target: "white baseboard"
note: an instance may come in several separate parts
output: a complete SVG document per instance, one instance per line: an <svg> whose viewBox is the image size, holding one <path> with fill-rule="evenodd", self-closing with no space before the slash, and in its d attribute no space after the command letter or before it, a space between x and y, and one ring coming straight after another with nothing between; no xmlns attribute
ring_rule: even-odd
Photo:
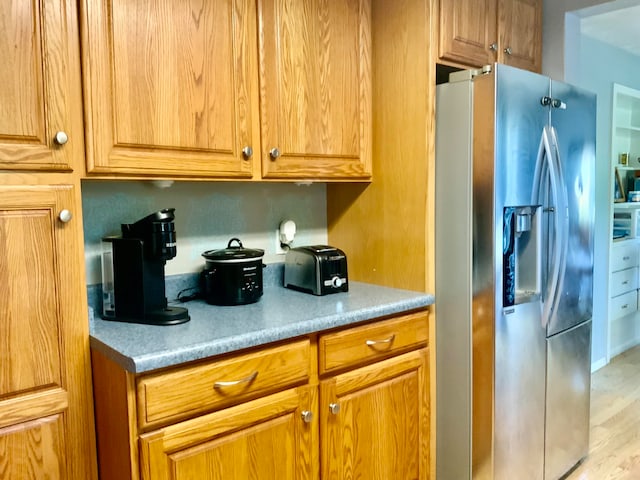
<svg viewBox="0 0 640 480"><path fill-rule="evenodd" d="M607 363L606 358L601 358L591 364L591 373L593 373L608 364Z"/></svg>
<svg viewBox="0 0 640 480"><path fill-rule="evenodd" d="M631 339L621 344L617 345L610 350L610 359L612 359L616 356L633 347L640 344L640 338L631 338Z"/></svg>

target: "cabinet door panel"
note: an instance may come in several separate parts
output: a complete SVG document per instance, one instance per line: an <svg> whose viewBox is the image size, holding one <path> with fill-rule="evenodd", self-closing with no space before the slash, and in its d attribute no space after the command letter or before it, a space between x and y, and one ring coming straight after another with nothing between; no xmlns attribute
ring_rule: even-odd
<svg viewBox="0 0 640 480"><path fill-rule="evenodd" d="M141 436L141 462L142 478L146 480L176 480L196 478L200 480L240 480L268 478L287 480L311 478L312 470L313 426L302 421L302 409L311 410L313 406L311 387L299 387L167 427Z"/></svg>
<svg viewBox="0 0 640 480"><path fill-rule="evenodd" d="M501 56L499 61L512 66L537 72L541 71L542 0L500 0L499 8L500 14L499 26L500 30L499 36L500 40ZM510 53L505 52L508 48Z"/></svg>
<svg viewBox="0 0 640 480"><path fill-rule="evenodd" d="M313 178L370 177L371 146L370 0L338 0L334 1L312 0L260 0L259 15L263 31L260 41L261 114L263 177L309 177ZM281 154L274 159L269 152L276 147Z"/></svg>
<svg viewBox="0 0 640 480"><path fill-rule="evenodd" d="M283 479L295 479L295 463L286 461L292 458L295 439L292 434L295 419L290 415L266 421L255 427L251 427L226 437L189 448L167 456L177 479L197 478L226 479L249 479L255 477L256 472L261 472L264 478ZM281 450L275 455L265 454L274 450L275 445Z"/></svg>
<svg viewBox="0 0 640 480"><path fill-rule="evenodd" d="M4 463L0 461L0 478L48 478L39 474L38 467L46 471L55 459L66 462L66 470L60 467L60 478L94 478L93 420L89 378L87 316L82 293L84 286L80 241L81 235L78 209L79 199L72 185L44 186L0 186L0 314L0 427L6 443L1 447L17 453L13 457L0 454L0 458L12 458L17 468L23 468L21 462L43 462L48 465L34 466L34 476L4 476ZM60 222L58 215L65 208L77 216L67 223Z"/></svg>
<svg viewBox="0 0 640 480"><path fill-rule="evenodd" d="M50 0L11 0L0 3L0 106L0 169L71 170L72 159L70 147L77 143L82 150L82 137L76 135L72 125L71 79L76 65L70 61L71 55L78 55L77 51L70 52L69 38L75 31L69 27L68 8L64 1ZM66 131L70 143L65 146L55 146L53 139L57 131ZM77 110L78 119L81 113Z"/></svg>
<svg viewBox="0 0 640 480"><path fill-rule="evenodd" d="M0 430L0 456L3 460L0 464L0 478L9 479L47 479L54 480L67 478L66 459L64 453L63 418L60 414L6 428Z"/></svg>
<svg viewBox="0 0 640 480"><path fill-rule="evenodd" d="M142 174L252 176L252 161L242 155L243 146L258 148L255 4L248 0L227 0L195 3L187 0L143 0L137 1L111 0L103 2L87 2L88 42L92 54L85 59L86 67L85 84L89 92L87 108L90 119L87 130L89 171Z"/></svg>
<svg viewBox="0 0 640 480"><path fill-rule="evenodd" d="M495 61L497 55L490 48L491 44L497 43L498 39L497 33L496 0L439 0L439 58L472 66L481 66Z"/></svg>
<svg viewBox="0 0 640 480"><path fill-rule="evenodd" d="M422 349L349 372L321 382L320 395L322 478L362 478L382 480L392 478L428 479L429 452L428 445L428 404L427 349ZM337 414L330 413L329 404L339 404L340 410Z"/></svg>
<svg viewBox="0 0 640 480"><path fill-rule="evenodd" d="M55 218L52 204L30 208L25 205L17 205L12 208L5 203L0 211L0 258L4 259L0 266L0 283L7 295L0 304L0 316L2 323L2 334L0 338L0 397L38 387L61 384L59 340L60 330L56 290L56 285L62 281L56 269L54 226ZM19 345L24 348L14 348Z"/></svg>

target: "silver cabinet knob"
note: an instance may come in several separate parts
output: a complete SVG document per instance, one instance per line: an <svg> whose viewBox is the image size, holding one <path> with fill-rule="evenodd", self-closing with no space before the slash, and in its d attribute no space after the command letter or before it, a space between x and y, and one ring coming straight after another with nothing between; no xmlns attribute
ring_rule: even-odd
<svg viewBox="0 0 640 480"><path fill-rule="evenodd" d="M245 146L242 150L242 152L243 156L247 159L251 157L253 154L253 150L251 146Z"/></svg>
<svg viewBox="0 0 640 480"><path fill-rule="evenodd" d="M64 223L68 223L72 218L73 217L72 213L68 210L64 209L59 213L58 217L60 221Z"/></svg>
<svg viewBox="0 0 640 480"><path fill-rule="evenodd" d="M272 158L273 159L277 159L281 154L278 148L272 148L269 153Z"/></svg>
<svg viewBox="0 0 640 480"><path fill-rule="evenodd" d="M504 49L504 53L508 55L511 55L512 54L512 50L511 47L508 47Z"/></svg>
<svg viewBox="0 0 640 480"><path fill-rule="evenodd" d="M340 404L336 403L330 403L329 405L329 409L331 413L335 415L339 413L340 411Z"/></svg>
<svg viewBox="0 0 640 480"><path fill-rule="evenodd" d="M54 138L54 142L59 145L63 145L67 143L68 142L68 138L67 134L63 131L59 131L55 134Z"/></svg>
<svg viewBox="0 0 640 480"><path fill-rule="evenodd" d="M489 50L494 51L494 52L497 51L498 47L497 43L493 42L495 43L493 43L489 46Z"/></svg>
<svg viewBox="0 0 640 480"><path fill-rule="evenodd" d="M302 419L305 423L309 423L312 422L313 418L313 414L311 411L305 410L301 412L301 415Z"/></svg>

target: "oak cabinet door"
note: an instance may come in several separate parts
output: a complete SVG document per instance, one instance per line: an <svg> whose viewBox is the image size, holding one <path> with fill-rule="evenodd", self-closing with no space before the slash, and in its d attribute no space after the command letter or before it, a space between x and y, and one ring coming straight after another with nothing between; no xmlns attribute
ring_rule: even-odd
<svg viewBox="0 0 640 480"><path fill-rule="evenodd" d="M140 441L142 479L147 480L250 480L255 479L301 480L313 478L313 450L316 446L314 438L317 432L312 423L304 423L302 416L303 411L312 411L312 398L311 387L298 387L167 427L141 436Z"/></svg>
<svg viewBox="0 0 640 480"><path fill-rule="evenodd" d="M424 348L336 376L320 382L321 478L333 479L364 478L369 480L406 479L427 479L429 475L429 459L428 362L427 349Z"/></svg>
<svg viewBox="0 0 640 480"><path fill-rule="evenodd" d="M89 172L143 175L234 177L251 177L253 172L252 150L259 151L259 138L255 0L223 0L196 2L185 0L115 0L95 1L85 0L84 72L87 149L87 167Z"/></svg>
<svg viewBox="0 0 640 480"><path fill-rule="evenodd" d="M542 25L542 0L459 0L453 1L439 0L439 37L438 54L440 59L471 67L478 67L495 62L502 63L536 72L541 71Z"/></svg>
<svg viewBox="0 0 640 480"><path fill-rule="evenodd" d="M479 67L496 61L496 51L498 47L496 4L497 0L439 0L439 58L466 65Z"/></svg>
<svg viewBox="0 0 640 480"><path fill-rule="evenodd" d="M259 41L261 130L262 140L262 174L264 178L368 179L371 175L371 70L370 0L258 0L260 35Z"/></svg>
<svg viewBox="0 0 640 480"><path fill-rule="evenodd" d="M500 0L499 6L500 16L500 62L516 67L536 72L541 72L542 28L542 0Z"/></svg>
<svg viewBox="0 0 640 480"><path fill-rule="evenodd" d="M81 293L83 288L82 256L78 221L59 214L64 210L77 213L76 195L71 185L54 186L0 186L0 332L0 459L0 476L4 478L50 478L42 473L51 471L52 478L77 479L91 479L95 471L95 459L89 374L87 318Z"/></svg>
<svg viewBox="0 0 640 480"><path fill-rule="evenodd" d="M42 170L47 171L68 171L72 169L74 154L81 155L83 150L81 101L82 96L79 86L79 58L77 34L75 10L75 2L68 0L5 0L0 5L0 132L0 169Z"/></svg>
<svg viewBox="0 0 640 480"><path fill-rule="evenodd" d="M64 426L62 414L52 416L0 429L0 454L4 460L1 470L2 478L11 479L41 479L60 480L68 478L65 461L64 446Z"/></svg>

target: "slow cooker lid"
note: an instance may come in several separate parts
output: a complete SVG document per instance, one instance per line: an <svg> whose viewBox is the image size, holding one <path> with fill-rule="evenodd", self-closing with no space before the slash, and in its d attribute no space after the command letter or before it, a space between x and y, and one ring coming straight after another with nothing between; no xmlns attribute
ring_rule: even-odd
<svg viewBox="0 0 640 480"><path fill-rule="evenodd" d="M223 249L205 251L202 255L207 261L237 261L254 259L263 257L265 250L259 249L244 248L241 242L238 238L232 238L229 242L227 248ZM238 245L231 245L236 241Z"/></svg>

